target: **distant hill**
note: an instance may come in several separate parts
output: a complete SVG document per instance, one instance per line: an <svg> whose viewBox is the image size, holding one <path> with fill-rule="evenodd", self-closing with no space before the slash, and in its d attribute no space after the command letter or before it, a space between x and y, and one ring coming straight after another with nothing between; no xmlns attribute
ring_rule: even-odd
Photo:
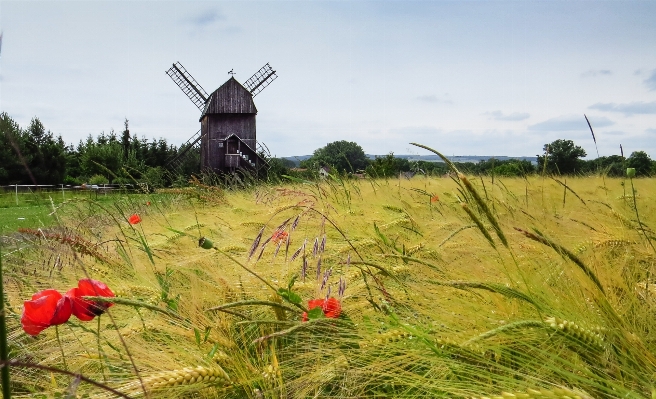
<svg viewBox="0 0 656 399"><path fill-rule="evenodd" d="M502 156L488 156L469 155L465 156L447 156L448 159L454 162L462 162L460 163L469 162L476 163L493 158L500 161L505 161L513 159L526 160L534 164L537 164L537 157L533 156L516 157ZM403 158L412 161L443 162L437 155L397 155L393 155L398 158ZM301 155L299 156L282 157L282 158L295 162L298 167L300 162L311 157L311 155ZM374 159L377 157L382 157L387 155L378 155L366 154L369 159Z"/></svg>

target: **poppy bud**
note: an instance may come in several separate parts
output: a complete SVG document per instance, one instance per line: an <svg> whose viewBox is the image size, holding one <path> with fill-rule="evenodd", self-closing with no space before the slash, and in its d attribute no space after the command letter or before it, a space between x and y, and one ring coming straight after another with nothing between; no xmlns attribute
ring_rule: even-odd
<svg viewBox="0 0 656 399"><path fill-rule="evenodd" d="M210 239L203 237L202 236L199 240L199 247L203 248L204 249L211 249L215 246L213 246L213 242Z"/></svg>
<svg viewBox="0 0 656 399"><path fill-rule="evenodd" d="M635 168L627 168L626 173L629 178L631 178L635 177L636 173Z"/></svg>

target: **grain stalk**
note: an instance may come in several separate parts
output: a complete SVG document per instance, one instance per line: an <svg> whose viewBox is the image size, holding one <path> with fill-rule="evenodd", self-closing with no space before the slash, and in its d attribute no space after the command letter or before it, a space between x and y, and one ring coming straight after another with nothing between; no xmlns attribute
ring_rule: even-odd
<svg viewBox="0 0 656 399"><path fill-rule="evenodd" d="M0 372L1 373L0 378L2 382L3 399L10 399L11 397L10 375L9 371L8 354L7 331L6 321L5 300L3 277L2 245L0 243L0 360L3 366Z"/></svg>
<svg viewBox="0 0 656 399"><path fill-rule="evenodd" d="M597 287L601 292L601 293L605 295L605 291L595 273L586 265L573 253L562 246L547 238L540 234L535 234L522 229L515 227L515 230L519 231L525 236L544 245L551 247L563 257L569 259L576 264Z"/></svg>

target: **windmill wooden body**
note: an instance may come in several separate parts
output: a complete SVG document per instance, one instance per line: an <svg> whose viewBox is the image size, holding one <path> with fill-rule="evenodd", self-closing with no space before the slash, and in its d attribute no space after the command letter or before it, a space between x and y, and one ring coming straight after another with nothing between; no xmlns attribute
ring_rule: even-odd
<svg viewBox="0 0 656 399"><path fill-rule="evenodd" d="M243 170L258 172L268 165L258 152L259 148L256 136L256 118L257 110L253 101L254 97L278 77L268 63L242 85L232 76L209 96L179 62L174 64L166 72L190 99L201 111L201 129L184 144L180 148L180 152L169 162L174 168L191 148L200 146L201 170L228 173Z"/></svg>

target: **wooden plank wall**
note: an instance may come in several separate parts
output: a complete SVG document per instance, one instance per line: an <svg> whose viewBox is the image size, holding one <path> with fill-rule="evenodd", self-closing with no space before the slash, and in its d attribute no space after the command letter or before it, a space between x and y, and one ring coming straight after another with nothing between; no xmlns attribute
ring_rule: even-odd
<svg viewBox="0 0 656 399"><path fill-rule="evenodd" d="M256 114L216 114L214 115L206 115L201 122L201 131L204 135L207 132L201 144L201 164L202 168L211 168L217 170L224 170L226 166L225 161L226 148L218 147L218 142L223 140L231 134L235 134L251 148L256 149Z"/></svg>

